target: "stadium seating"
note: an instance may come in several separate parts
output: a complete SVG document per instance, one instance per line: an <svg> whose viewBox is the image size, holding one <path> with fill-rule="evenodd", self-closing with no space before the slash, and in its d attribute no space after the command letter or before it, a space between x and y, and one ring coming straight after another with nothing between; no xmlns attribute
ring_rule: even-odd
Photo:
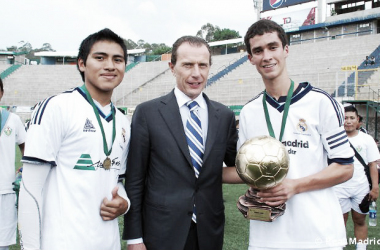
<svg viewBox="0 0 380 250"><path fill-rule="evenodd" d="M75 65L24 65L4 80L4 86L6 93L3 98L2 102L4 105L15 106L33 106L40 101L52 95L54 95L70 88L83 84L79 73Z"/></svg>
<svg viewBox="0 0 380 250"><path fill-rule="evenodd" d="M297 45L291 45L289 49L290 52L287 61L287 67L291 78L298 82L303 81L311 82L315 86L323 89L329 93L333 93L351 72L340 71L343 66L360 65L364 60L366 56L370 54L379 46L380 34L371 36L370 40L368 36L363 36L327 41L322 41ZM215 83L207 87L205 91L210 98L221 102L227 105L243 105L260 92L263 88L261 77L250 63L247 61L220 79ZM119 102L116 104L127 104L127 106L132 107L141 102L163 95L171 90L175 84L174 79L169 73L164 76L158 78L141 88L136 92L127 95L122 98L123 102ZM230 58L236 59L242 57L242 53L238 53L225 56L213 56L214 63L211 69L210 78L216 73L224 69L221 65L229 65Z"/></svg>
<svg viewBox="0 0 380 250"><path fill-rule="evenodd" d="M333 94L351 73L351 71L341 71L342 66L361 65L367 56L374 53L378 55L380 34L368 36L362 36L293 45L289 46L289 55L287 61L287 67L291 78L295 81L309 81L315 86L323 89L329 93ZM82 84L82 80L75 65L25 65L4 80L6 94L3 98L2 105L30 106L47 97ZM231 65L239 59L243 61L240 65L219 78L216 82L206 88L205 92L210 98L221 102L227 105L242 105L263 90L263 84L260 76L248 60L244 61L248 54L244 52L225 55L217 55L212 57L213 64L210 70L209 79ZM163 95L172 90L175 85L175 80L168 66L168 61L140 63L127 71L121 85L115 89L113 100L117 106L134 107L140 103ZM368 78L368 82L372 80L373 84L380 84L376 74ZM380 58L376 57L376 67L379 67Z"/></svg>
<svg viewBox="0 0 380 250"><path fill-rule="evenodd" d="M0 75L1 79L4 79L14 72L22 66L21 64L14 64L9 67L4 69L5 70L0 70Z"/></svg>
<svg viewBox="0 0 380 250"><path fill-rule="evenodd" d="M7 67L8 69L10 65L8 64L0 64L0 73L1 73L7 69Z"/></svg>

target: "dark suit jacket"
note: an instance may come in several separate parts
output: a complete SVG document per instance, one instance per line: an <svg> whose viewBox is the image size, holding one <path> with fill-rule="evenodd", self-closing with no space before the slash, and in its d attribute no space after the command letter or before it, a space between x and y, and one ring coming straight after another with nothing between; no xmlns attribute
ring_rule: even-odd
<svg viewBox="0 0 380 250"><path fill-rule="evenodd" d="M197 210L197 227L200 250L221 250L223 245L224 223L224 207L222 193L222 169L223 161L229 166L235 166L237 136L234 113L223 105L210 100L204 95L208 108L208 131L202 168L198 179L196 179L192 165L189 151L176 97L173 91L167 95L138 105L132 119L130 148L127 166L126 189L131 202L131 208L125 217L123 239L134 239L142 237L148 250L182 250L186 241L191 223L192 211L195 202Z"/></svg>

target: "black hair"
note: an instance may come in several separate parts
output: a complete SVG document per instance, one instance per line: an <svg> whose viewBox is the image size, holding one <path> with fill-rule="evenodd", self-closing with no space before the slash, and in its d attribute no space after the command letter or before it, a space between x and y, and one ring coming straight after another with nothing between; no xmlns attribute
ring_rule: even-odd
<svg viewBox="0 0 380 250"><path fill-rule="evenodd" d="M360 123L364 122L363 121L363 117L360 115L358 115L359 124Z"/></svg>
<svg viewBox="0 0 380 250"><path fill-rule="evenodd" d="M126 62L127 64L127 55L128 57L126 45L124 43L123 39L111 30L107 28L104 29L90 35L82 41L82 42L80 46L77 58L77 67L80 72L83 81L85 81L84 72L80 71L79 66L79 60L82 59L84 63L84 65L86 65L86 61L91 50L91 49L96 42L103 41L111 41L116 43L120 45L124 53L125 64Z"/></svg>
<svg viewBox="0 0 380 250"><path fill-rule="evenodd" d="M192 45L199 47L203 45L205 45L208 50L210 55L209 61L210 67L212 63L211 58L211 50L207 42L202 38L194 36L184 36L178 39L177 39L173 45L171 58L171 62L174 66L176 64L177 58L177 51L181 44L185 43L186 42Z"/></svg>
<svg viewBox="0 0 380 250"><path fill-rule="evenodd" d="M3 83L1 77L0 79L0 91L3 92L4 92Z"/></svg>
<svg viewBox="0 0 380 250"><path fill-rule="evenodd" d="M258 35L264 35L264 33L268 33L277 32L278 37L281 41L283 48L287 45L288 45L288 40L286 34L284 30L280 25L273 21L266 19L261 19L253 24L249 27L244 38L244 40L246 47L247 51L251 56L252 54L251 48L249 40L255 36Z"/></svg>
<svg viewBox="0 0 380 250"><path fill-rule="evenodd" d="M359 118L360 120L360 116L358 115L358 111L357 110L354 106L350 105L351 106L347 106L344 108L345 112L354 112Z"/></svg>

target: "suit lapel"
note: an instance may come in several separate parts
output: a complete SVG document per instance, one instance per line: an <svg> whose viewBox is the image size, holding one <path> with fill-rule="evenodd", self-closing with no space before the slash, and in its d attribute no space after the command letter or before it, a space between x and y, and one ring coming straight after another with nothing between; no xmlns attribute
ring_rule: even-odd
<svg viewBox="0 0 380 250"><path fill-rule="evenodd" d="M178 105L173 91L161 99L161 106L159 107L159 111L163 119L167 125L172 135L176 141L178 146L187 160L191 167L192 165L190 155L183 126L181 117Z"/></svg>
<svg viewBox="0 0 380 250"><path fill-rule="evenodd" d="M210 101L208 97L204 94L203 95L206 101L208 109L208 127L206 144L205 149L205 153L203 158L203 162L205 163L210 154L210 153L215 142L216 137L219 125L219 109L216 108Z"/></svg>

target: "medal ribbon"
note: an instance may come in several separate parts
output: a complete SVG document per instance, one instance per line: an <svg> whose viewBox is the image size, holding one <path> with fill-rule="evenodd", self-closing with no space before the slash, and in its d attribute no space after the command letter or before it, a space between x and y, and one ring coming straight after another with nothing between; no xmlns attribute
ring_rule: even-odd
<svg viewBox="0 0 380 250"><path fill-rule="evenodd" d="M291 84L289 89L288 91L283 114L281 128L279 140L281 143L284 131L284 130L286 123L287 118L291 100L292 95L294 87L294 82L295 81L291 80ZM265 90L264 92L263 99L263 104L268 131L271 137L276 138L274 132L270 119L270 118L266 102L266 98L267 94Z"/></svg>
<svg viewBox="0 0 380 250"><path fill-rule="evenodd" d="M111 154L112 150L112 146L114 142L116 133L115 122L115 112L113 106L111 102L111 111L112 115L113 123L112 140L111 147L108 151L108 147L104 130L100 117L98 110L94 102L85 85L85 83L81 88L85 93L87 97L88 100L93 108L94 112L101 130L103 141L103 146L104 152L107 157Z"/></svg>

